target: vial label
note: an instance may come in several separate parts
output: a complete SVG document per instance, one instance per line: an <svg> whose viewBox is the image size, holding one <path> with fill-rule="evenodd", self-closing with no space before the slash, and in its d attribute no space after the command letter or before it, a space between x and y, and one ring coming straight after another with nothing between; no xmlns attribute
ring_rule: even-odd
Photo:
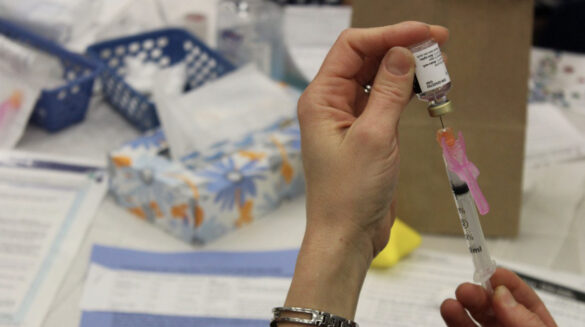
<svg viewBox="0 0 585 327"><path fill-rule="evenodd" d="M415 67L416 81L421 92L424 93L443 86L451 81L446 67L438 44L434 43L433 45L413 53L415 59L416 69ZM418 88L415 87L417 92Z"/></svg>

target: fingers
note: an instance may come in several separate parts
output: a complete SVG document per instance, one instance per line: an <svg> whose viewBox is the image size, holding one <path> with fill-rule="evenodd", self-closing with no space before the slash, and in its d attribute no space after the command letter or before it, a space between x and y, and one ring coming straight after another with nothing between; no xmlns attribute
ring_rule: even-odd
<svg viewBox="0 0 585 327"><path fill-rule="evenodd" d="M503 326L516 327L546 327L545 323L540 318L536 313L529 310L523 304L518 303L510 291L503 284L495 288L493 300L493 308L498 320Z"/></svg>
<svg viewBox="0 0 585 327"><path fill-rule="evenodd" d="M395 46L406 46L420 42L432 37L431 29L438 35L434 36L443 41L448 38L448 34L445 29L438 27L432 27L426 24L418 22L406 22L383 27L360 29L349 29L344 31L339 37L329 52L316 78L324 76L332 76L352 79L360 70L364 62L367 57L381 57L391 48Z"/></svg>
<svg viewBox="0 0 585 327"><path fill-rule="evenodd" d="M430 28L431 37L440 45L441 45L448 41L449 36L449 32L448 29L442 26L438 25L431 25Z"/></svg>
<svg viewBox="0 0 585 327"><path fill-rule="evenodd" d="M461 303L456 300L452 299L446 299L442 304L440 310L442 316L447 326L452 327L475 327L476 325L471 319L465 310Z"/></svg>
<svg viewBox="0 0 585 327"><path fill-rule="evenodd" d="M383 55L379 57L367 57L364 59L363 64L360 70L354 77L355 81L362 87L365 85L372 83L374 78L376 74L379 69L380 63L383 58Z"/></svg>
<svg viewBox="0 0 585 327"><path fill-rule="evenodd" d="M486 295L482 296L479 294L485 294L485 291L471 288L478 285L467 284L460 285L457 291L457 296L458 300L451 299L445 300L441 306L441 314L445 322L449 326L476 326L465 310L468 310L475 320L479 322L482 326L491 325L500 325L510 327L539 327L556 326L554 325L545 325L538 315L516 301L510 292L505 286L501 285L496 288L493 299L493 308L496 315L492 317L487 314L490 310L489 300ZM471 299L473 295L478 296L476 300Z"/></svg>
<svg viewBox="0 0 585 327"><path fill-rule="evenodd" d="M483 288L478 285L467 283L461 285L457 288L456 293L457 302L470 313L472 317L482 325L496 325L496 321L500 325L513 327L518 326L556 326L552 317L536 293L514 273L502 268L498 268L491 279L492 285L496 286L496 291L491 298ZM446 313L455 315L456 310L452 308Z"/></svg>
<svg viewBox="0 0 585 327"><path fill-rule="evenodd" d="M457 299L465 309L467 309L474 319L484 325L494 320L494 315L491 309L491 301L486 291L479 285L468 283L464 283L458 287L455 293Z"/></svg>
<svg viewBox="0 0 585 327"><path fill-rule="evenodd" d="M538 296L531 287L530 287L519 277L513 272L502 268L498 268L491 278L490 280L493 286L496 287L500 285L505 285L513 294L516 299L524 305L530 309L535 308L542 304L542 302Z"/></svg>
<svg viewBox="0 0 585 327"><path fill-rule="evenodd" d="M498 268L492 277L490 282L497 288L499 286L506 286L504 290L500 290L501 300L507 299L505 291L506 290L512 294L512 299L528 310L535 313L547 326L556 326L555 322L542 301L538 296L535 291L514 273L508 270L502 268ZM494 311L498 314L496 307L496 297L494 294ZM507 311L501 311L503 303L499 303L500 313L509 312Z"/></svg>
<svg viewBox="0 0 585 327"><path fill-rule="evenodd" d="M386 55L381 63L370 93L369 99L364 111L358 120L365 122L368 127L376 127L388 133L388 139L395 134L400 115L411 97L414 72L414 60L412 54L408 49L400 47L393 47Z"/></svg>
<svg viewBox="0 0 585 327"><path fill-rule="evenodd" d="M361 86L363 86L372 82L378 69L378 67L385 53L381 53L380 55L374 56L366 56L363 61L362 66L359 70L354 77L357 83ZM449 36L448 30L444 27L436 25L430 25L430 33L431 37L441 45L447 41ZM443 56L446 61L446 56L444 52Z"/></svg>

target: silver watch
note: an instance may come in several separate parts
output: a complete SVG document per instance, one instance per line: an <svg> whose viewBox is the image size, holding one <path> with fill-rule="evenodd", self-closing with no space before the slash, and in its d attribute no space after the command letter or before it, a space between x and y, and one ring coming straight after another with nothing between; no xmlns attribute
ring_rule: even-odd
<svg viewBox="0 0 585 327"><path fill-rule="evenodd" d="M328 327L359 327L359 325L355 322L329 313L311 309L296 307L277 307L273 309L273 318L270 324L271 327L277 327L279 322L289 322L313 326ZM282 317L282 312L302 313L311 315L310 319L299 318L295 317Z"/></svg>

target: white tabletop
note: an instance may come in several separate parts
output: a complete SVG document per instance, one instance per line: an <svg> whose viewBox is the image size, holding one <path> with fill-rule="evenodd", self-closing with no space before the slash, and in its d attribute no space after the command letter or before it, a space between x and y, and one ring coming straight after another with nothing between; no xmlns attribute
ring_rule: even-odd
<svg viewBox="0 0 585 327"><path fill-rule="evenodd" d="M80 317L79 302L83 290L84 278L92 245L97 243L101 244L147 250L180 251L203 249L244 250L260 250L294 248L298 247L302 238L305 222L304 198L300 198L282 205L279 209L253 224L219 239L205 246L198 247L182 242L149 224L136 218L117 205L111 196L107 196L96 215L95 220L63 284L45 321L44 326L78 326ZM520 235L512 239L488 239L490 250L495 259L524 263L580 274L585 273L585 240L579 237L585 233L585 160L526 171ZM95 98L84 122L56 134L51 134L31 125L16 149L22 150L76 156L105 161L106 153L123 142L137 137L139 133L133 129L108 105ZM458 254L467 255L463 237L424 235L421 247Z"/></svg>

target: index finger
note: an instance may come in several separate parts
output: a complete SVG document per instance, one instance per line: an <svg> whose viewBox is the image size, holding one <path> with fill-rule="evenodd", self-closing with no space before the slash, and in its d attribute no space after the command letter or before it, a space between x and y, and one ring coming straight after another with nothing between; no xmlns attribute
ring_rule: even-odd
<svg viewBox="0 0 585 327"><path fill-rule="evenodd" d="M539 316L541 320L549 326L554 325L554 320L548 311L546 307L535 291L518 276L513 272L502 268L498 268L491 278L491 282L494 288L500 285L506 286L510 291L516 301L524 305L525 307Z"/></svg>
<svg viewBox="0 0 585 327"><path fill-rule="evenodd" d="M342 32L325 59L317 76L326 76L339 77L349 79L353 78L360 70L366 57L377 57L382 56L391 48L395 46L408 46L423 41L432 37L440 43L446 40L448 33L447 29L435 26L432 27L424 23L411 21L382 27L357 29L348 29Z"/></svg>

